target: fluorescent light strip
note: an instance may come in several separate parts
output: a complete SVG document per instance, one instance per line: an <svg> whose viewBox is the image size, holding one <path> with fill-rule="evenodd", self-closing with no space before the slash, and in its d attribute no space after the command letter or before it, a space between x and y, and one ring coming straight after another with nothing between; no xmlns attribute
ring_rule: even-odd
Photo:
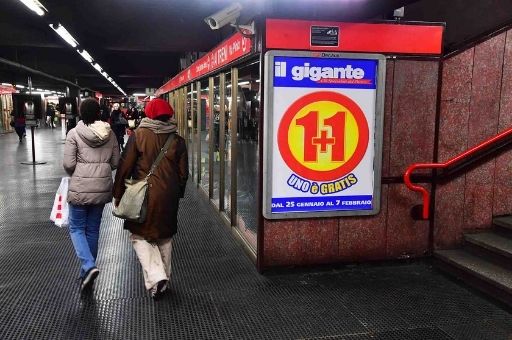
<svg viewBox="0 0 512 340"><path fill-rule="evenodd" d="M102 69L102 68L98 63L94 63L93 66L101 75Z"/></svg>
<svg viewBox="0 0 512 340"><path fill-rule="evenodd" d="M59 23L57 28L55 28L53 24L48 25L65 41L74 48L78 47L78 43L73 37L66 29L66 28Z"/></svg>
<svg viewBox="0 0 512 340"><path fill-rule="evenodd" d="M114 85L121 93L126 94L113 80L102 68L97 62L93 62L93 57L84 49L81 51L77 49L77 52L87 61L92 64L92 65L97 71ZM56 29L53 24L48 25L64 40L74 48L78 47L78 43L64 27L60 23Z"/></svg>
<svg viewBox="0 0 512 340"><path fill-rule="evenodd" d="M94 62L93 61L93 59L91 55L84 49L84 51L83 49L81 53L78 49L77 51L84 59L90 63Z"/></svg>
<svg viewBox="0 0 512 340"><path fill-rule="evenodd" d="M40 16L42 16L45 14L45 10L47 12L49 11L37 0L21 0L19 1L26 5L29 9L33 11Z"/></svg>
<svg viewBox="0 0 512 340"><path fill-rule="evenodd" d="M8 83L1 83L1 85L6 86L12 86L12 84Z"/></svg>
<svg viewBox="0 0 512 340"><path fill-rule="evenodd" d="M44 89L38 88L34 88L31 93L34 94L43 94L48 95L55 94L64 95L64 92L61 92L53 90ZM22 85L16 85L16 87L23 89L27 92L31 91L30 90L29 88Z"/></svg>

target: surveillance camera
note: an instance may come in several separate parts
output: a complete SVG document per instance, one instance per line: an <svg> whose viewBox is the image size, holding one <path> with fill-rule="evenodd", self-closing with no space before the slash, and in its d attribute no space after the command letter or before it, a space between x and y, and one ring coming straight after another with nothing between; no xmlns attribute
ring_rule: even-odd
<svg viewBox="0 0 512 340"><path fill-rule="evenodd" d="M240 15L243 6L239 3L235 3L204 19L205 22L209 25L212 30L218 29L228 24L234 24Z"/></svg>
<svg viewBox="0 0 512 340"><path fill-rule="evenodd" d="M403 18L405 14L405 7L401 7L399 8L394 10L393 16L396 18Z"/></svg>

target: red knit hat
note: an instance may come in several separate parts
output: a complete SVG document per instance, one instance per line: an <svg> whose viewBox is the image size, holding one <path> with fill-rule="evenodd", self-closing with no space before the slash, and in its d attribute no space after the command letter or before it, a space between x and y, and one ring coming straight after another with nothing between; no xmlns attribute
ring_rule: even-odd
<svg viewBox="0 0 512 340"><path fill-rule="evenodd" d="M174 115L174 111L168 102L164 100L159 98L155 98L148 103L145 108L145 114L147 118L154 119L160 116L172 116Z"/></svg>

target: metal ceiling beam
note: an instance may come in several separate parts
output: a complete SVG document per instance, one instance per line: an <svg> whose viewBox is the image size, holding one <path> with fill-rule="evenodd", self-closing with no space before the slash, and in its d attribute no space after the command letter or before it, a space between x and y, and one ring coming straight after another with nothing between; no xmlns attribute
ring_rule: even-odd
<svg viewBox="0 0 512 340"><path fill-rule="evenodd" d="M0 57L0 63L19 69L32 74L37 75L51 79L56 81L61 82L80 89L81 88L79 85L72 82L68 80L51 75L47 73L34 69L13 61L6 59Z"/></svg>

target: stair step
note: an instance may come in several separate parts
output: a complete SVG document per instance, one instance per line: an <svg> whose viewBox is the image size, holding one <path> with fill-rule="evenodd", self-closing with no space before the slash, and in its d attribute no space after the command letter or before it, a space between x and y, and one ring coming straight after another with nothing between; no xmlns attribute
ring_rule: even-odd
<svg viewBox="0 0 512 340"><path fill-rule="evenodd" d="M484 248L489 251L496 253L508 259L512 259L512 239L503 236L493 232L482 232L484 233L470 234L465 234L464 237L465 241L478 246Z"/></svg>
<svg viewBox="0 0 512 340"><path fill-rule="evenodd" d="M493 218L493 224L502 228L512 231L512 216L500 216L502 217L497 217Z"/></svg>
<svg viewBox="0 0 512 340"><path fill-rule="evenodd" d="M465 283L472 285L484 291L509 305L512 305L512 271L481 258L463 250L442 250L434 252L435 258L439 260L442 268L451 274L463 279Z"/></svg>

